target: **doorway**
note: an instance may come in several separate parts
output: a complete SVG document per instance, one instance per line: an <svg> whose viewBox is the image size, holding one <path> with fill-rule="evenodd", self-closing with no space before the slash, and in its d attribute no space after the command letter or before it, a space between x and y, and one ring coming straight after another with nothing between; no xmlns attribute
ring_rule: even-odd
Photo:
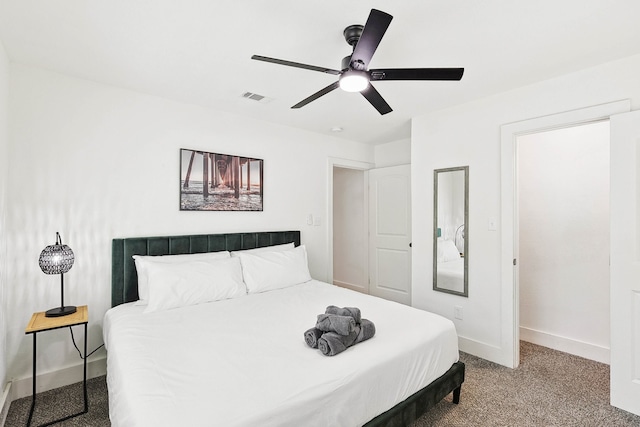
<svg viewBox="0 0 640 427"><path fill-rule="evenodd" d="M410 164L373 169L366 164L339 159L329 159L329 209L328 218L329 262L328 281L336 285L406 304L411 305L411 213Z"/></svg>
<svg viewBox="0 0 640 427"><path fill-rule="evenodd" d="M333 207L332 211L333 225L332 239L333 245L333 284L368 294L369 290L368 255L368 223L367 219L368 195L368 185L367 174L365 170L333 166Z"/></svg>
<svg viewBox="0 0 640 427"><path fill-rule="evenodd" d="M516 212L518 256L516 285L519 289L519 332L521 340L609 364L610 313L609 304L609 156L610 144L608 119L589 123L521 135L516 138Z"/></svg>
<svg viewBox="0 0 640 427"><path fill-rule="evenodd" d="M515 368L519 365L520 349L519 295L517 262L518 258L516 184L516 141L519 136L539 132L606 120L613 116L631 111L631 101L627 99L544 116L507 124L501 126L501 199L500 223L501 237L501 310L504 320L501 325L501 342L496 360L499 363L511 368Z"/></svg>

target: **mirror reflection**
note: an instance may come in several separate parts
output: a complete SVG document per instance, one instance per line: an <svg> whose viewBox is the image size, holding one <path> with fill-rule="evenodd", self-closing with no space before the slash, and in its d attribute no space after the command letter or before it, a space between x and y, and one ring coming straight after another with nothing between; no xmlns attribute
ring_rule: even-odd
<svg viewBox="0 0 640 427"><path fill-rule="evenodd" d="M433 254L433 289L439 291L468 297L468 166L441 169L434 170L434 220L433 239L434 243Z"/></svg>

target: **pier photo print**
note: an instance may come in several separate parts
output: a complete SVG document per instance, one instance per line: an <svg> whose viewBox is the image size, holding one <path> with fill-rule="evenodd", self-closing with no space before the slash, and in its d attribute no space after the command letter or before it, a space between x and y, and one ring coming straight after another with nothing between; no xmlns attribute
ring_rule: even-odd
<svg viewBox="0 0 640 427"><path fill-rule="evenodd" d="M189 149L180 149L180 210L189 211L263 211L263 160L254 158L208 152Z"/></svg>

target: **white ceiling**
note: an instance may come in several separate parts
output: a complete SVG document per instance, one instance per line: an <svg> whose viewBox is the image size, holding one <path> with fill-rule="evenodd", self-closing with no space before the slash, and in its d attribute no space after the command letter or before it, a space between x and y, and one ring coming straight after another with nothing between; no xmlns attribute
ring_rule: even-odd
<svg viewBox="0 0 640 427"><path fill-rule="evenodd" d="M12 62L37 66L86 79L343 138L374 144L409 138L411 117L630 55L640 53L640 0L411 0L383 1L217 0L0 0L0 38ZM337 90L296 111L289 107L336 80L336 76L251 60L252 53L337 69L342 58L351 52L341 33L348 24L364 24L372 7L395 16L371 63L371 68L434 67L465 67L465 74L461 82L377 82L373 84L395 111L382 117L361 95ZM247 90L272 99L262 104L241 97ZM333 127L343 127L342 133L331 133Z"/></svg>

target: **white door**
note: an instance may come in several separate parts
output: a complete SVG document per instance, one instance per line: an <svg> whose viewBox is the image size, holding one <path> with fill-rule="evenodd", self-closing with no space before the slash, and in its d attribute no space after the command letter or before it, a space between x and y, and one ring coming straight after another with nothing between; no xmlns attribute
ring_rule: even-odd
<svg viewBox="0 0 640 427"><path fill-rule="evenodd" d="M369 269L370 281L369 290L372 295L410 305L411 300L411 210L410 171L410 164L369 170Z"/></svg>
<svg viewBox="0 0 640 427"><path fill-rule="evenodd" d="M610 379L611 404L640 416L640 205L640 110L628 113L611 116L610 226L611 238L610 262L611 308L611 352Z"/></svg>

